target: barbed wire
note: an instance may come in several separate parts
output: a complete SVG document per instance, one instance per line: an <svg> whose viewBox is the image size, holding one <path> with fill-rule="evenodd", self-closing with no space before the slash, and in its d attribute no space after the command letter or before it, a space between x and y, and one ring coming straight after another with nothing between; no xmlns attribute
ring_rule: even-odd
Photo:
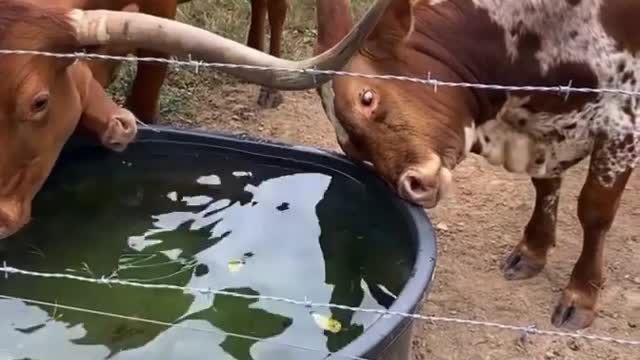
<svg viewBox="0 0 640 360"><path fill-rule="evenodd" d="M324 354L339 356L347 359L358 360L369 360L362 357L345 354L341 354L325 350L300 345L292 344L266 338L261 338L249 335L240 334L226 331L216 328L210 329L178 323L173 323L133 316L125 315L102 311L50 302L0 294L0 299L15 300L30 304L69 310L127 320L140 322L169 327L177 327L189 330L209 333L220 334L230 337L261 342L270 343L275 345Z"/></svg>
<svg viewBox="0 0 640 360"><path fill-rule="evenodd" d="M6 278L9 274L17 274L35 277L65 279L104 285L117 285L151 289L179 290L185 292L197 292L203 294L230 296L247 299L273 301L311 308L332 308L363 313L371 313L386 316L396 316L425 321L486 327L519 332L529 335L537 335L574 338L615 343L621 345L640 346L640 340L623 339L607 336L538 329L534 325L526 326L509 325L490 321L484 321L406 313L381 309L369 309L329 303L315 303L308 299L298 300L282 297L263 295L253 295L208 288L185 287L176 285L140 283L126 280L115 279L110 277L92 278L70 274L56 273L48 273L24 270L9 266L4 263L0 269L0 273L4 273Z"/></svg>
<svg viewBox="0 0 640 360"><path fill-rule="evenodd" d="M28 50L0 49L0 55L35 55L62 58L69 58L93 60L106 60L132 62L152 62L172 65L193 67L196 73L202 68L213 68L244 69L270 72L277 71L318 75L324 75L354 77L370 79L406 81L433 87L435 92L441 86L472 88L491 90L538 92L554 92L565 97L571 92L580 93L613 94L632 96L640 96L640 91L626 90L614 88L603 88L573 87L570 80L567 85L547 86L511 86L507 85L444 81L432 78L430 72L426 72L427 78L421 78L406 76L368 74L335 70L303 69L296 69L276 67L201 61L193 60L181 60L151 57L120 56L88 53L84 52L62 53Z"/></svg>

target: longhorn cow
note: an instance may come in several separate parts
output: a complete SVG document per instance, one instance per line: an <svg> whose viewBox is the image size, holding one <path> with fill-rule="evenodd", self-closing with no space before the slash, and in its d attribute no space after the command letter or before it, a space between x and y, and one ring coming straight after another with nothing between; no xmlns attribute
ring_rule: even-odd
<svg viewBox="0 0 640 360"><path fill-rule="evenodd" d="M435 208L452 183L452 170L470 153L482 155L492 164L512 172L528 174L537 193L533 212L520 241L504 261L503 272L508 281L535 277L546 265L548 252L556 243L556 219L562 176L569 168L590 156L588 174L578 200L578 217L583 229L583 249L551 317L554 326L575 329L589 327L596 316L596 302L603 283L604 241L613 221L627 182L640 157L640 132L638 97L607 93L586 92L566 94L530 91L511 91L441 86L436 90L416 83L365 78L337 77L318 89L325 112L334 125L340 146L350 158L370 164L403 199L426 208ZM393 0L381 20L343 70L362 73L399 75L448 81L517 86L547 86L602 87L640 91L640 29L635 20L640 14L640 2L631 0ZM350 4L345 0L325 1L317 10L319 26L317 51L323 51L351 29Z"/></svg>

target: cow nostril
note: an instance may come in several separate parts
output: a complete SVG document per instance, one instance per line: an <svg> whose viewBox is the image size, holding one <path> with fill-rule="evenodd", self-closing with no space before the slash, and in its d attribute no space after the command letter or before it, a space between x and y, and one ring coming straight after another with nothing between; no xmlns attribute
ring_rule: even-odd
<svg viewBox="0 0 640 360"><path fill-rule="evenodd" d="M410 201L421 203L421 204L433 198L433 197L437 192L438 184L436 179L434 179L427 174L411 169L406 172L400 179L399 188L400 194L405 198Z"/></svg>
<svg viewBox="0 0 640 360"><path fill-rule="evenodd" d="M129 122L121 117L116 117L116 119L124 131L127 132L131 130L131 126Z"/></svg>
<svg viewBox="0 0 640 360"><path fill-rule="evenodd" d="M421 194L425 192L426 192L426 188L424 186L423 182L415 176L410 176L407 181L408 181L409 189L412 193L417 194Z"/></svg>

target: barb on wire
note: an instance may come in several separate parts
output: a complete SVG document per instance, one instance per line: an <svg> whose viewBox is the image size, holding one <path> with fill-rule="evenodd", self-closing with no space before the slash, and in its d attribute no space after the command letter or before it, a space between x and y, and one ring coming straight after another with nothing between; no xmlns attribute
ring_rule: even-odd
<svg viewBox="0 0 640 360"><path fill-rule="evenodd" d="M640 346L640 340L621 339L608 336L585 334L539 329L534 326L522 326L502 324L497 322L473 320L407 313L378 309L369 309L329 303L313 303L309 299L297 300L283 297L260 295L251 295L222 290L216 290L209 288L186 287L166 284L159 284L139 283L126 280L112 279L104 277L97 279L68 274L56 273L47 273L24 270L9 266L0 267L0 272L36 277L66 279L80 281L89 283L128 286L143 288L161 289L197 292L204 294L230 296L247 299L273 301L314 308L332 308L356 312L377 314L383 316L395 316L417 320L486 327L519 332L534 335L576 338L614 343L621 345Z"/></svg>
<svg viewBox="0 0 640 360"><path fill-rule="evenodd" d="M443 81L430 78L425 79L406 76L392 75L379 75L331 70L307 69L295 69L252 65L197 61L193 60L183 60L149 57L119 56L87 53L83 52L67 53L59 53L29 50L20 50L0 49L0 55L35 55L64 58L108 60L134 62L154 62L180 66L190 66L197 70L203 67L217 68L245 69L271 72L275 71L307 73L313 75L322 75L356 77L371 79L406 81L434 87L434 91L440 86L473 88L491 90L541 92L548 92L563 93L567 92L626 95L635 97L640 95L640 91L636 91L611 88L598 88L563 86L512 86L506 85Z"/></svg>
<svg viewBox="0 0 640 360"><path fill-rule="evenodd" d="M333 352L305 346L287 343L266 338L261 338L253 336L224 331L216 328L212 329L191 326L179 323L173 323L119 314L84 308L37 300L23 298L0 294L0 299L15 300L30 304L51 307L55 309L62 309L87 313L97 315L133 321L141 322L169 327L177 327L189 330L209 333L220 334L231 337L267 343L290 348L329 355L334 355L348 359L357 360L367 360L366 358Z"/></svg>

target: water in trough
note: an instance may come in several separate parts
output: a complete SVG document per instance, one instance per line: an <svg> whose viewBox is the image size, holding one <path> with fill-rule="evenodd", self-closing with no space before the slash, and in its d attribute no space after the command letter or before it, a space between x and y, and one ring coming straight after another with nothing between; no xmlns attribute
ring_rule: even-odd
<svg viewBox="0 0 640 360"><path fill-rule="evenodd" d="M164 284L297 299L379 309L390 306L409 277L414 260L405 225L400 216L389 212L389 205L369 193L366 186L338 172L317 167L304 170L284 167L277 163L260 165L243 156L176 144L137 143L122 155L97 150L75 151L61 161L34 203L32 224L4 243L0 259L10 266L33 271L71 274L95 278L108 277L148 284ZM186 291L85 283L73 280L0 274L0 295L31 299L174 324L170 326L27 303L14 299L0 299L0 359L223 359L252 360L322 359L327 353L284 347L282 343L328 351L337 351L364 332L380 315L324 308L312 308L271 301ZM252 339L237 337L231 334L249 335Z"/></svg>

